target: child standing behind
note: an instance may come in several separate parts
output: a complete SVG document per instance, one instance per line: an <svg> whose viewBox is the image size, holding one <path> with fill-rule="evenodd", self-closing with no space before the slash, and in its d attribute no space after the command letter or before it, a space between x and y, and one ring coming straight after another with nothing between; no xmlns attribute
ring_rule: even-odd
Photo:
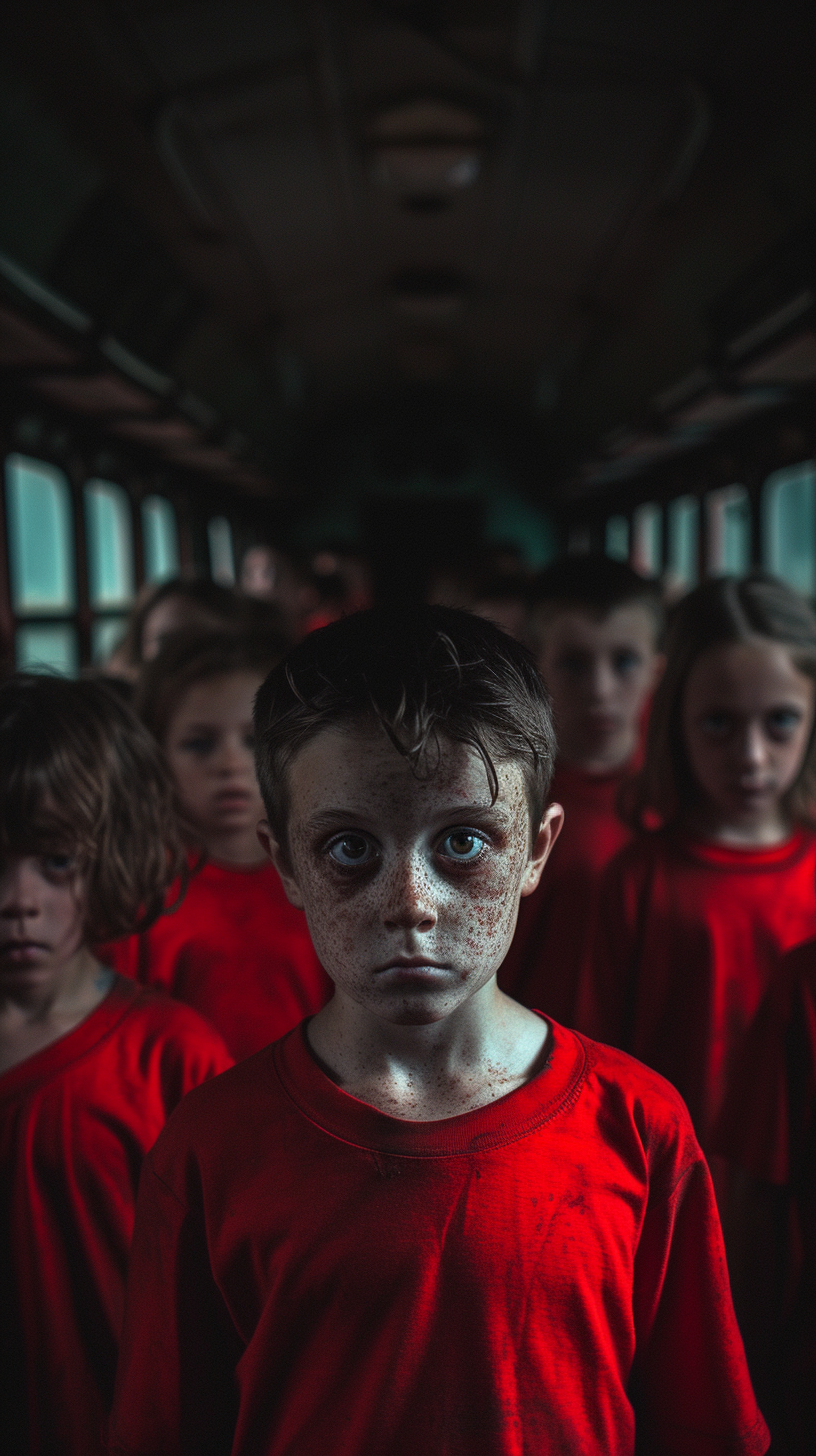
<svg viewBox="0 0 816 1456"><path fill-rule="evenodd" d="M538 580L531 625L538 665L552 698L559 751L551 794L565 809L564 828L554 848L550 869L533 895L522 901L515 937L500 974L500 985L528 1007L546 1007L559 1021L583 1029L582 978L592 936L594 912L602 875L610 860L632 835L617 812L617 798L623 782L639 764L643 715L663 661L658 651L664 615L658 587L621 563L603 556L567 557L544 571Z"/></svg>
<svg viewBox="0 0 816 1456"><path fill-rule="evenodd" d="M107 950L117 969L194 1007L216 1027L237 1060L275 1040L325 1003L332 989L313 949L304 914L288 903L278 875L259 846L256 829L264 811L254 770L252 700L275 657L267 641L231 634L178 633L145 669L137 691L136 709L164 751L174 779L178 804L192 845L190 880L180 905L175 887L168 896L168 912L143 933Z"/></svg>
<svg viewBox="0 0 816 1456"><path fill-rule="evenodd" d="M88 1456L101 1452L113 1383L140 1164L170 1113L188 1090L232 1063L217 1033L192 1011L121 980L99 963L88 946L91 937L121 932L156 915L179 858L168 778L149 735L116 696L102 684L20 676L0 686L0 1059L0 1285L0 1385L3 1391L4 1449L16 1456Z"/></svg>
<svg viewBox="0 0 816 1456"><path fill-rule="evenodd" d="M704 1150L710 1151L710 1136L729 1082L734 1056L775 970L780 954L816 934L816 837L810 823L814 810L814 678L816 674L816 617L802 598L777 581L757 573L741 581L726 578L707 582L682 601L669 628L667 669L654 698L643 771L632 787L632 814L637 823L653 812L665 827L642 834L611 863L602 893L593 979L596 1013L594 1034L626 1049L671 1080L685 1098Z"/></svg>

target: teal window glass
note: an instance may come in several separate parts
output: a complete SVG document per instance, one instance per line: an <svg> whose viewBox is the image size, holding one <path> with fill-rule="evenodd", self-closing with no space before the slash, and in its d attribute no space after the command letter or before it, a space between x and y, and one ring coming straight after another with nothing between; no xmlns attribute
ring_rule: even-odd
<svg viewBox="0 0 816 1456"><path fill-rule="evenodd" d="M127 627L127 617L121 616L100 618L92 624L91 637L91 651L93 664L101 664L106 662L123 638Z"/></svg>
<svg viewBox="0 0 816 1456"><path fill-rule="evenodd" d="M11 586L13 609L17 615L41 613L56 614L69 612L75 607L74 544L70 492L67 478L60 470L44 462L14 454L6 459L6 496Z"/></svg>
<svg viewBox="0 0 816 1456"><path fill-rule="evenodd" d="M629 558L630 544L630 536L629 523L627 517L623 515L616 515L607 520L605 532L605 553L611 558L627 562Z"/></svg>
<svg viewBox="0 0 816 1456"><path fill-rule="evenodd" d="M632 528L632 546L631 561L633 568L645 576L654 577L662 572L662 512L660 507L653 503L644 503L633 513Z"/></svg>
<svg viewBox="0 0 816 1456"><path fill-rule="evenodd" d="M175 514L171 503L162 496L152 495L145 498L142 503L142 520L145 572L146 581L159 582L179 575L179 556L178 533Z"/></svg>
<svg viewBox="0 0 816 1456"><path fill-rule="evenodd" d="M100 480L91 480L86 484L84 493L90 601L93 608L112 608L130 605L134 594L133 549L130 503L127 494L120 486Z"/></svg>
<svg viewBox="0 0 816 1456"><path fill-rule="evenodd" d="M764 485L762 501L763 561L765 568L797 590L809 596L816 595L816 466L812 460L780 470L769 476Z"/></svg>
<svg viewBox="0 0 816 1456"><path fill-rule="evenodd" d="M53 671L72 677L77 675L79 664L77 636L74 626L62 623L44 624L27 623L19 627L15 635L15 656L17 668L22 671Z"/></svg>
<svg viewBox="0 0 816 1456"><path fill-rule="evenodd" d="M750 570L752 558L751 517L748 495L743 486L736 484L709 493L706 497L707 529L707 567L709 575L743 575Z"/></svg>
<svg viewBox="0 0 816 1456"><path fill-rule="evenodd" d="M211 519L208 524L208 539L211 575L215 582L228 587L235 584L235 568L232 530L227 517L219 516Z"/></svg>
<svg viewBox="0 0 816 1456"><path fill-rule="evenodd" d="M669 504L667 512L668 538L667 582L668 590L681 591L695 587L698 578L699 544L699 503L695 496L687 495L675 499Z"/></svg>

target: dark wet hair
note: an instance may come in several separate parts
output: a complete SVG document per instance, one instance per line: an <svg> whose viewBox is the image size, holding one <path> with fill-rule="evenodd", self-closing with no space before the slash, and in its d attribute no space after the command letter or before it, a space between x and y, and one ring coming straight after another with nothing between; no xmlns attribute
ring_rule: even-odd
<svg viewBox="0 0 816 1456"><path fill-rule="evenodd" d="M0 684L0 853L48 855L62 849L76 855L87 885L86 932L91 942L111 939L148 927L161 913L168 887L185 870L185 855L175 818L171 779L153 739L121 697L99 680L70 681L46 674L16 675Z"/></svg>
<svg viewBox="0 0 816 1456"><path fill-rule="evenodd" d="M134 699L136 712L159 743L163 744L173 715L186 693L197 683L241 672L254 673L263 678L285 653L289 642L285 638L268 633L256 634L224 630L213 632L194 627L172 634L155 658L142 668Z"/></svg>
<svg viewBox="0 0 816 1456"><path fill-rule="evenodd" d="M686 596L672 611L666 638L667 665L652 702L643 770L624 788L621 809L628 821L639 827L656 816L664 823L671 821L698 793L688 760L683 734L683 697L691 668L702 654L717 646L762 638L786 646L797 670L816 680L816 615L804 598L780 581L764 573L755 572L741 579L725 577L709 580ZM785 807L794 819L813 820L816 815L816 733L812 732L798 779L786 797Z"/></svg>
<svg viewBox="0 0 816 1456"><path fill-rule="evenodd" d="M495 762L518 762L524 771L533 829L540 822L551 781L556 746L548 693L528 651L490 622L461 609L427 606L401 611L376 609L359 612L308 635L270 674L257 695L255 711L257 773L270 822L280 843L285 846L288 810L287 769L298 752L324 729L355 722L375 722L417 773L432 772L443 738L470 746L481 756L494 797L498 790Z"/></svg>
<svg viewBox="0 0 816 1456"><path fill-rule="evenodd" d="M543 569L531 584L530 593L532 604L532 634L540 639L557 611L576 609L602 619L617 609L628 606L643 606L652 616L655 627L655 642L659 642L664 626L664 610L659 581L641 576L625 563L599 553L577 556L565 556Z"/></svg>

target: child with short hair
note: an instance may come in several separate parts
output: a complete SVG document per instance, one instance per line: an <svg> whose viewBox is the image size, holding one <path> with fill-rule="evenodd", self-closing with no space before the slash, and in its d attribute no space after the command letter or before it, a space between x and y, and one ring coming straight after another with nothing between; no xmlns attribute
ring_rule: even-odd
<svg viewBox="0 0 816 1456"><path fill-rule="evenodd" d="M544 569L535 584L529 632L539 668L551 695L558 742L558 756L551 793L565 809L564 828L538 890L521 904L517 929L499 978L502 988L529 1007L545 1006L559 1021L585 1031L584 985L600 880L610 860L628 842L632 832L619 816L617 802L623 782L638 768L643 718L663 661L659 648L664 618L659 585L638 575L628 566L604 556L569 556Z"/></svg>
<svg viewBox="0 0 816 1456"><path fill-rule="evenodd" d="M668 1078L684 1097L705 1151L729 1081L733 1058L769 984L781 954L816 934L816 835L812 826L816 802L816 742L814 738L814 680L816 676L816 617L804 599L775 579L756 573L741 580L722 578L705 583L679 603L669 628L667 667L652 704L644 768L632 785L630 812L635 825L654 814L665 827L640 834L610 865L602 893L594 964L595 1034L633 1053Z"/></svg>
<svg viewBox="0 0 816 1456"><path fill-rule="evenodd" d="M258 845L256 827L264 813L253 758L252 706L255 693L278 656L267 639L229 633L178 633L143 671L134 706L166 755L175 783L178 807L192 847L188 886L180 904L177 886L168 893L168 912L143 933L105 951L120 972L167 992L199 1011L217 1028L237 1060L277 1039L325 1003L332 989L314 951L303 912L288 903L279 876Z"/></svg>
<svg viewBox="0 0 816 1456"><path fill-rule="evenodd" d="M495 983L522 896L533 892L561 822L561 807L547 802L554 746L547 694L527 652L491 624L454 609L428 607L404 615L365 611L310 635L268 678L256 701L258 771L269 820L263 835L293 903L304 906L316 946L335 983L335 997L316 1016L187 1101L160 1141L144 1179L110 1447L115 1456L316 1456L474 1456L517 1456L555 1450L591 1456L631 1456L637 1450L722 1456L766 1451L767 1433L752 1396L730 1300L711 1181L680 1098L662 1079L621 1053L590 1042L504 997Z"/></svg>
<svg viewBox="0 0 816 1456"><path fill-rule="evenodd" d="M125 982L99 963L89 947L92 938L147 924L159 913L166 888L180 861L169 781L152 739L114 692L100 683L17 676L0 685L0 1145L2 1232L0 1239L0 1382L2 1386L4 1449L18 1456L91 1456L104 1450L103 1434L112 1397L126 1270L141 1161L173 1109L189 1089L232 1064L218 1035L195 1012Z"/></svg>

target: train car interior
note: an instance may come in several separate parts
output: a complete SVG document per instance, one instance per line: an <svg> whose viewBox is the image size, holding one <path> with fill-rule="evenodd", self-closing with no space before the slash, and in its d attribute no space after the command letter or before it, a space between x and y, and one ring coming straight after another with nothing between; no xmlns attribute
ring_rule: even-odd
<svg viewBox="0 0 816 1456"><path fill-rule="evenodd" d="M10 1456L207 1452L278 1456L520 1456L527 1452L764 1456L800 1456L816 1450L816 6L807 0L31 0L3 7L0 107L0 1186L0 1367ZM155 1177L135 1216L139 1170L156 1145ZM137 1272L124 1292L135 1217ZM465 611L364 612L422 604Z"/></svg>
<svg viewBox="0 0 816 1456"><path fill-rule="evenodd" d="M671 596L708 574L764 565L810 595L816 586L814 476L816 145L809 7L803 5L519 3L307 3L34 0L6 16L1 109L0 356L5 484L1 611L7 657L73 672L106 658L142 585L180 573L232 583L249 546L265 541L329 577L343 554L366 562L377 600L445 591L478 558L493 576L533 572L557 554L598 548L664 580Z"/></svg>

